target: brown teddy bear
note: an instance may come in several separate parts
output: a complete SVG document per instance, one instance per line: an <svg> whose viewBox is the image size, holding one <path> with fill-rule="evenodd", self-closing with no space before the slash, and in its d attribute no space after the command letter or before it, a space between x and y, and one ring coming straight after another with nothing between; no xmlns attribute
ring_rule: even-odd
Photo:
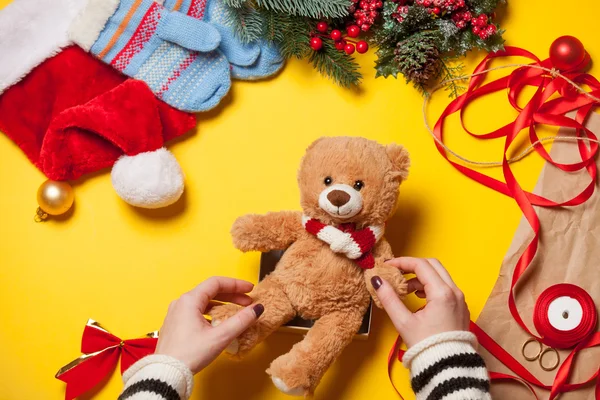
<svg viewBox="0 0 600 400"><path fill-rule="evenodd" d="M391 144L386 147L373 141L358 137L333 137L316 140L308 149L301 163L298 175L302 212L286 211L240 217L232 227L233 244L242 251L258 251L265 252L277 249L287 249L274 271L256 286L250 295L255 302L263 304L265 311L255 325L242 334L227 350L241 357L282 325L298 315L304 318L317 320L306 336L287 353L274 360L267 372L280 390L291 395L312 395L325 372L350 342L359 328L372 296L376 304L380 306L369 279L376 275L391 283L401 297L407 292L406 280L399 269L385 265L384 261L393 257L391 247L383 236L385 224L395 210L401 182L407 178L410 161L408 153L402 146ZM228 304L212 308L210 314L215 325L239 311L239 305Z"/></svg>

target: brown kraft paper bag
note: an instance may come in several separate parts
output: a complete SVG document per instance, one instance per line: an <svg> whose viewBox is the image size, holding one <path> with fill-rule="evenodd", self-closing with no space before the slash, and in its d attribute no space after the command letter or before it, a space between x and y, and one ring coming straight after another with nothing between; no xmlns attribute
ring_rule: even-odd
<svg viewBox="0 0 600 400"><path fill-rule="evenodd" d="M533 334L537 332L533 324L534 306L539 295L550 286L561 283L570 283L581 287L590 294L598 311L600 304L600 194L597 181L595 191L587 202L576 207L550 208L535 207L541 223L541 233L538 251L530 266L520 279L515 289L516 305L523 320ZM513 318L508 307L508 299L512 275L517 261L533 237L533 230L523 217L511 245L503 261L497 281L477 321L478 325L521 364L546 385L551 385L559 368L549 372L543 370L538 361L526 361L522 353L523 344L532 337L524 331ZM572 197L583 189L591 179L585 170L574 173L564 172L547 163L543 169L534 192L556 201L561 201ZM600 347L581 350L576 356L568 384L585 381L597 371L600 365ZM533 395L524 385L514 381L492 382L492 397L496 400L534 399ZM551 154L557 162L574 162L582 160L574 142L554 142ZM560 400L594 400L595 382L576 391L560 394ZM480 351L485 360L489 370L514 375L505 365L480 346ZM595 133L600 133L600 116L592 113L587 124L588 129ZM540 347L537 343L530 343L527 347L526 355L535 355ZM556 360L555 353L549 352L544 358L544 365L551 366ZM549 399L549 391L535 387L539 399ZM572 350L558 350L561 364ZM573 130L564 128L559 131L560 135L574 135Z"/></svg>

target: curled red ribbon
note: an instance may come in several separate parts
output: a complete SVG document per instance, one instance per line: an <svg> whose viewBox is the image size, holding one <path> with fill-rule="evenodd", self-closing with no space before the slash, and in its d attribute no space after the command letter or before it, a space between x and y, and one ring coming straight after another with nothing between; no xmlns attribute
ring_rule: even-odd
<svg viewBox="0 0 600 400"><path fill-rule="evenodd" d="M121 373L125 372L133 363L147 355L154 353L157 342L158 332L148 333L146 337L128 340L123 340L110 333L95 321L90 319L85 326L82 338L81 349L83 355L61 368L56 374L56 378L63 381L67 384L65 396L65 400L72 400L91 389L98 384L113 371L121 358Z"/></svg>
<svg viewBox="0 0 600 400"><path fill-rule="evenodd" d="M577 146L582 161L571 163L561 163L553 159L540 142L533 149L549 163L564 171L570 172L585 170L590 177L590 183L571 199L559 202L525 191L519 184L510 167L507 154L520 132L527 130L531 144L539 141L535 126L542 124L559 127L573 128L577 136L597 140L597 136L583 125L597 103L591 96L576 92L566 80L556 78L547 72L538 68L522 67L516 69L508 76L483 84L489 63L496 58L517 56L531 59L532 65L552 69L550 59L542 61L533 54L523 49L507 46L504 51L489 54L476 68L465 93L453 100L442 113L432 132L436 139L436 147L442 156L455 168L464 175L515 200L532 228L535 235L518 260L513 273L508 300L509 312L523 330L540 341L550 346L554 343L549 337L535 335L524 322L517 308L515 298L515 286L532 261L538 249L541 224L533 206L552 207L577 206L588 200L594 192L597 170L594 158L598 150L598 143L590 142L589 147L582 141L578 141ZM511 379L523 383L533 392L533 385L550 391L550 400L555 399L560 393L575 390L596 380L596 398L600 400L600 369L587 380L577 383L567 383L576 354L583 349L600 345L600 333L591 332L585 337L578 337L579 341L570 345L575 347L559 368L552 385L546 385L540 381L473 322L470 329L477 335L481 345L513 371L517 376L491 372L490 377L495 380ZM505 181L498 180L453 161L443 144L443 131L445 119L458 112L463 127L468 134L480 139L504 138L502 169ZM507 90L508 101L519 114L515 120L493 131L482 134L476 134L468 130L463 120L464 110L470 102L486 94ZM579 72L577 67L570 71L562 71L562 75L578 84L584 84L591 88L589 94L596 97L600 94L600 82L591 75ZM529 86L537 89L523 109L516 102L523 89ZM403 354L399 348L400 340L396 341L387 364L397 356L400 362ZM571 111L576 111L575 119L568 118L565 114ZM553 98L557 93L561 96Z"/></svg>
<svg viewBox="0 0 600 400"><path fill-rule="evenodd" d="M594 302L589 294L584 290L576 285L568 284L558 284L550 287L543 292L538 298L536 302L533 319L536 329L550 346L562 349L573 348L579 343L583 341L596 329L597 321L597 313ZM581 308L582 316L581 320L574 329L562 330L553 325L549 317L550 308L552 303L562 297L567 297L576 301ZM567 318L568 314L562 317Z"/></svg>
<svg viewBox="0 0 600 400"><path fill-rule="evenodd" d="M583 124L597 103L591 97L575 92L565 80L557 79L540 69L524 67L516 69L508 76L482 85L489 63L495 58L511 56L528 57L534 65L551 68L550 60L542 61L526 50L514 47L507 47L504 51L490 54L476 67L474 74L480 74L471 78L466 92L451 102L441 115L434 128L433 134L443 144L443 130L445 118L460 111L461 122L466 131L472 136L483 139L505 138L502 165L505 182L490 177L451 160L443 146L436 142L437 150L449 163L464 175L492 189L515 199L534 232L534 237L518 260L513 273L508 301L510 313L523 330L543 343L552 346L548 338L535 335L524 322L517 309L514 290L519 279L530 265L538 249L540 229L540 222L533 206L554 207L575 206L584 203L594 192L597 170L594 158L598 150L598 144L591 142L589 148L581 141L577 144L581 161L568 164L556 162L540 143L534 146L535 151L549 163L565 171L571 172L585 169L590 177L590 182L578 195L561 203L526 191L519 184L510 167L507 153L520 132L526 129L532 144L539 140L536 130L536 125L543 124L574 129L578 137L585 135L594 141L598 138ZM517 379L550 390L550 400L554 399L559 393L574 390L598 378L598 372L586 381L576 384L567 384L575 354L582 349L599 345L600 338L598 333L581 340L560 367L552 386L544 385L473 323L471 328L478 336L483 346L518 375ZM516 120L488 133L477 135L467 129L462 118L465 107L472 101L482 96L502 90L508 90L508 101L518 113ZM573 70L563 72L564 76L577 83L589 85L593 96L600 94L600 83L593 76ZM524 108L517 105L517 99L523 89L528 86L537 87L536 92ZM575 119L568 118L565 113L577 110ZM600 399L599 388L595 397ZM560 97L549 100L558 93Z"/></svg>

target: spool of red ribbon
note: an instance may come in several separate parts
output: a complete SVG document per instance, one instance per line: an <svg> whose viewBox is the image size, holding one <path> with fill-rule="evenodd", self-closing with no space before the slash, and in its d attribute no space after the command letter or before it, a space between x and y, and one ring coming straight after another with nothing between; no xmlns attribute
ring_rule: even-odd
<svg viewBox="0 0 600 400"><path fill-rule="evenodd" d="M583 289L573 284L558 284L547 288L538 298L535 305L533 322L544 343L549 346L562 349L572 348L587 338L595 330L597 323L597 312L592 297Z"/></svg>

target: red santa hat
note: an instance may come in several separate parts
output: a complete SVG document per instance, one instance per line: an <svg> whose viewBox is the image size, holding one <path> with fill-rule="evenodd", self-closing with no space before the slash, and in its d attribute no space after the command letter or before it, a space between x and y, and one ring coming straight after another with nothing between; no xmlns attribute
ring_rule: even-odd
<svg viewBox="0 0 600 400"><path fill-rule="evenodd" d="M165 142L186 132L195 126L195 117L171 107L156 98L144 82L127 78L75 46L61 50L68 42L65 36L69 21L54 24L40 24L39 29L23 29L21 33L34 41L42 36L41 30L47 34L44 46L29 46L37 55L28 57L22 65L11 61L13 72L0 62L0 104L0 130L9 136L47 177L54 180L72 180L88 173L112 166L113 187L122 199L135 206L150 208L162 207L176 202L183 192L183 174L174 156L163 147ZM39 18L47 9L31 7L31 2L40 7L39 1L16 0L9 9L0 11L0 37L5 37L3 21L11 20L14 28L19 30L18 20ZM51 0L52 6L63 7L63 21L72 19L76 13L70 5L81 2L70 0ZM21 51L9 45L3 39L0 51L6 59L10 60ZM26 39L21 37L17 47L25 46ZM50 45L50 36L55 37L54 45Z"/></svg>

